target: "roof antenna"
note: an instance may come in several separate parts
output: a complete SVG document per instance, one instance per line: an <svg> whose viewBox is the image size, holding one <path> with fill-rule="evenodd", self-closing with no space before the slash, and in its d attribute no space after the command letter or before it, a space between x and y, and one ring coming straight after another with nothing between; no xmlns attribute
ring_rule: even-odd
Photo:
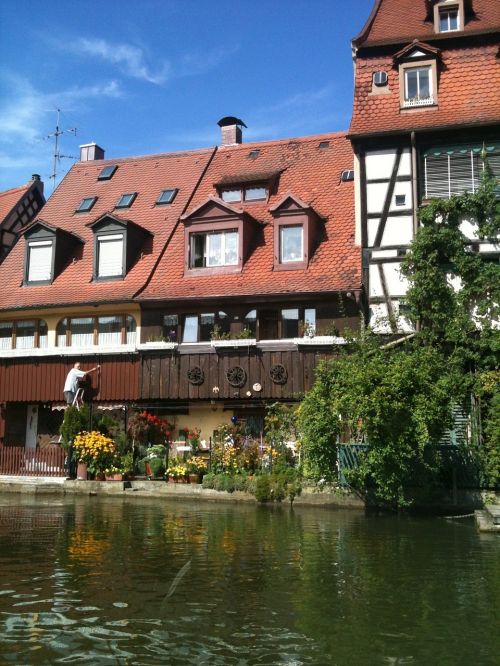
<svg viewBox="0 0 500 666"><path fill-rule="evenodd" d="M61 110L57 107L57 118L55 131L47 136L46 138L54 137L53 169L49 179L53 179L53 188L55 190L57 173L57 167L61 159L65 158L70 159L76 159L74 156L61 154L59 146L59 137L66 133L71 133L76 136L77 131L76 127L63 130L60 127L60 118Z"/></svg>

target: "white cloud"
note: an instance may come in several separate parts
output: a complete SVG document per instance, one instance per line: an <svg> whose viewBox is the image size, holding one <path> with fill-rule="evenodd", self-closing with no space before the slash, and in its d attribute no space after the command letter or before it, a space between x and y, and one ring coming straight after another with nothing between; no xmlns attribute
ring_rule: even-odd
<svg viewBox="0 0 500 666"><path fill-rule="evenodd" d="M36 89L28 79L3 73L0 76L0 82L4 90L0 97L0 190L27 181L32 172L42 173L46 179L51 164L52 142L44 140L54 127L57 107L68 113L77 110L80 115L92 101L101 98L115 98L122 97L123 93L118 82L114 80L93 85L80 87L76 86L54 92L46 92Z"/></svg>
<svg viewBox="0 0 500 666"><path fill-rule="evenodd" d="M148 64L148 53L145 49L135 45L123 43L111 43L103 39L96 39L81 38L74 42L68 41L65 46L76 53L101 59L117 67L125 75L157 85L161 85L172 79L199 75L215 67L228 56L235 52L236 48L219 48L203 53L186 53L175 59L156 61L159 63L155 68Z"/></svg>

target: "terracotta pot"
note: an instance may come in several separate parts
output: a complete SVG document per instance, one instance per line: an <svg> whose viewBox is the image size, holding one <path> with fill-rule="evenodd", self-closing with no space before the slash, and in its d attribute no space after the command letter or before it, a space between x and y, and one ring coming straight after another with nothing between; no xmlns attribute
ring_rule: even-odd
<svg viewBox="0 0 500 666"><path fill-rule="evenodd" d="M105 480L108 481L123 481L123 473L115 473L113 474L106 474L105 476Z"/></svg>
<svg viewBox="0 0 500 666"><path fill-rule="evenodd" d="M87 480L88 476L87 466L86 463L80 462L78 462L77 469L77 479L80 480Z"/></svg>
<svg viewBox="0 0 500 666"><path fill-rule="evenodd" d="M194 484L200 484L201 482L201 475L198 473L191 473L193 474L189 474L189 483Z"/></svg>
<svg viewBox="0 0 500 666"><path fill-rule="evenodd" d="M105 474L104 472L96 472L95 476L95 480L99 481L103 481L106 479Z"/></svg>

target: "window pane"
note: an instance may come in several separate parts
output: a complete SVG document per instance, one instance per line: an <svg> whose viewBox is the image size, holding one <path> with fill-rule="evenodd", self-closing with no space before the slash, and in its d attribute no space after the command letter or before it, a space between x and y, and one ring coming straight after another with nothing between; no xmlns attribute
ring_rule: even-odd
<svg viewBox="0 0 500 666"><path fill-rule="evenodd" d="M240 202L241 200L241 189L234 189L232 190L223 190L221 193L221 197L223 201L228 202Z"/></svg>
<svg viewBox="0 0 500 666"><path fill-rule="evenodd" d="M231 320L229 316L224 311L219 311L217 317L217 323L219 327L222 334L226 334L230 333L230 324Z"/></svg>
<svg viewBox="0 0 500 666"><path fill-rule="evenodd" d="M136 324L135 320L132 316L128 315L126 317L126 344L132 345L136 343Z"/></svg>
<svg viewBox="0 0 500 666"><path fill-rule="evenodd" d="M222 252L223 234L219 233L207 235L206 248L206 266L210 267L219 266L223 265Z"/></svg>
<svg viewBox="0 0 500 666"><path fill-rule="evenodd" d="M254 187L245 189L245 201L263 200L267 198L267 189L264 187Z"/></svg>
<svg viewBox="0 0 500 666"><path fill-rule="evenodd" d="M429 73L429 68L421 69L418 71L419 76L419 98L425 98L430 96Z"/></svg>
<svg viewBox="0 0 500 666"><path fill-rule="evenodd" d="M280 261L283 263L303 260L303 228L300 224L299 226L282 226L280 229Z"/></svg>
<svg viewBox="0 0 500 666"><path fill-rule="evenodd" d="M178 321L178 314L171 314L169 315L164 315L163 320L163 328L162 332L163 336L166 341L175 342L177 341Z"/></svg>
<svg viewBox="0 0 500 666"><path fill-rule="evenodd" d="M257 320L257 311L254 309L247 313L246 317L245 315L244 326L245 328L250 330L252 334L252 337L256 338Z"/></svg>
<svg viewBox="0 0 500 666"><path fill-rule="evenodd" d="M130 206L133 202L136 196L136 192L132 193L123 194L118 201L116 205L116 208L121 208L130 207Z"/></svg>
<svg viewBox="0 0 500 666"><path fill-rule="evenodd" d="M102 346L115 346L121 344L121 335L122 317L118 316L107 316L98 318L98 344Z"/></svg>
<svg viewBox="0 0 500 666"><path fill-rule="evenodd" d="M231 231L224 234L225 244L225 254L224 265L238 265L238 231Z"/></svg>
<svg viewBox="0 0 500 666"><path fill-rule="evenodd" d="M310 336L314 336L316 333L316 309L312 308L306 308L304 311L304 334Z"/></svg>
<svg viewBox="0 0 500 666"><path fill-rule="evenodd" d="M28 320L26 321L18 321L16 324L16 348L21 349L29 349L34 348L35 342L35 334L36 322L33 320Z"/></svg>
<svg viewBox="0 0 500 666"><path fill-rule="evenodd" d="M6 350L12 348L12 344L13 324L12 322L0 322L0 350Z"/></svg>
<svg viewBox="0 0 500 666"><path fill-rule="evenodd" d="M58 347L67 347L67 334L66 336L67 328L67 319L65 318L59 322L57 326L56 332L57 344Z"/></svg>
<svg viewBox="0 0 500 666"><path fill-rule="evenodd" d="M71 346L76 347L76 346L87 347L93 345L93 341L94 325L93 318L88 317L86 318L77 318L71 319Z"/></svg>
<svg viewBox="0 0 500 666"><path fill-rule="evenodd" d="M40 320L38 324L38 346L41 348L48 348L48 328L46 323L44 320Z"/></svg>
<svg viewBox="0 0 500 666"><path fill-rule="evenodd" d="M210 341L213 328L215 324L215 313L206 313L200 315L200 341Z"/></svg>
<svg viewBox="0 0 500 666"><path fill-rule="evenodd" d="M158 204L164 204L171 203L173 200L177 192L177 189L173 188L169 189L163 190L162 191L157 201Z"/></svg>
<svg viewBox="0 0 500 666"><path fill-rule="evenodd" d="M294 308L295 309L285 309L281 310L282 326L282 338L289 338L298 337L299 331L299 310Z"/></svg>
<svg viewBox="0 0 500 666"><path fill-rule="evenodd" d="M405 70L406 81L405 100L413 99L418 97L418 80L417 69Z"/></svg>
<svg viewBox="0 0 500 666"><path fill-rule="evenodd" d="M190 238L191 242L190 253L190 268L199 268L205 266L205 250L206 234L191 234Z"/></svg>
<svg viewBox="0 0 500 666"><path fill-rule="evenodd" d="M51 279L52 267L52 241L33 241L29 243L29 255L28 280L29 282L40 281L46 281Z"/></svg>
<svg viewBox="0 0 500 666"><path fill-rule="evenodd" d="M102 277L123 276L123 234L98 237L98 276Z"/></svg>
<svg viewBox="0 0 500 666"><path fill-rule="evenodd" d="M184 327L183 338L183 342L198 342L198 315L192 316L187 315L185 318Z"/></svg>

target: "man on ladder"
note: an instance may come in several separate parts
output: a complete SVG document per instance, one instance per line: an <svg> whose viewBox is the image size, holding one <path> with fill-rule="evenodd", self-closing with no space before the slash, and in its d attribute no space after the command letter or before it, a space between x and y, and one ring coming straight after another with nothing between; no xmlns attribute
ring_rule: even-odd
<svg viewBox="0 0 500 666"><path fill-rule="evenodd" d="M76 362L73 367L69 372L66 378L63 391L66 402L69 405L77 406L79 408L82 402L83 389L79 388L78 383L80 379L93 372L100 370L100 366L98 365L90 370L84 371L80 369L80 363Z"/></svg>

